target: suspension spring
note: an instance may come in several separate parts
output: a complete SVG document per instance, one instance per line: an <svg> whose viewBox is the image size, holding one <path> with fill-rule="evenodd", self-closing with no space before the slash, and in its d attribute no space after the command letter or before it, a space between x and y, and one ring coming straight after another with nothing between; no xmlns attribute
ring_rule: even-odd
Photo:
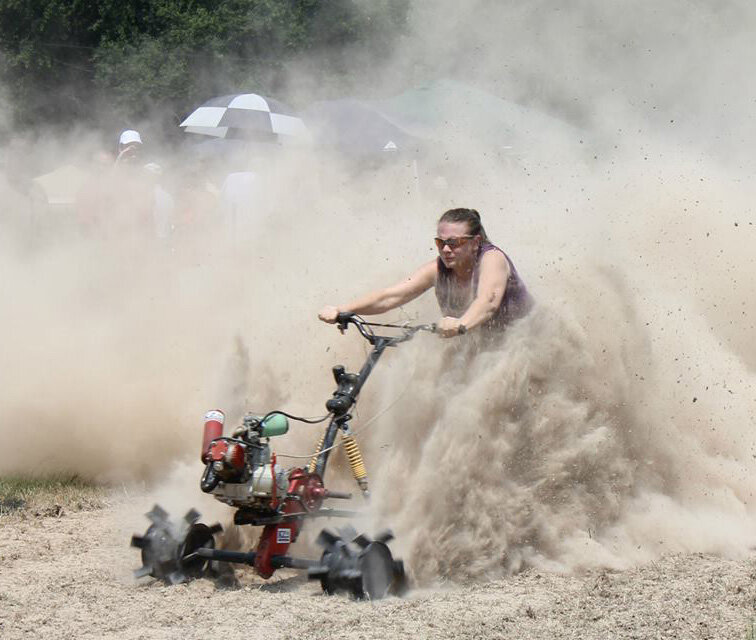
<svg viewBox="0 0 756 640"><path fill-rule="evenodd" d="M367 473L362 454L356 441L353 435L346 433L343 437L343 443L353 475L363 494L367 495L368 491L368 484Z"/></svg>
<svg viewBox="0 0 756 640"><path fill-rule="evenodd" d="M325 440L325 431L319 441L316 447L317 452L310 460L308 466L308 473L314 473L316 468L317 462Z"/></svg>

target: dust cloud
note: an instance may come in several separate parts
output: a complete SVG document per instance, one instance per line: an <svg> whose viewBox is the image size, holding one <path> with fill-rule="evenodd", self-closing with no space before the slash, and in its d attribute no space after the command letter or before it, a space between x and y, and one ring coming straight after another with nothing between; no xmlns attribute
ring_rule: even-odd
<svg viewBox="0 0 756 640"><path fill-rule="evenodd" d="M754 8L746 3L639 3L630 16L626 3L583 1L568 9L554 3L418 2L413 5L413 27L394 57L374 73L374 94L427 78L456 77L549 115L533 121L506 151L454 124L470 117L455 100L444 104L430 162L401 161L357 172L322 149L287 149L260 168L268 196L252 230L242 235L205 223L161 242L128 228L131 192L124 188L107 205L111 232L83 233L60 220L27 218L31 206L12 186L2 183L0 358L0 473L72 471L107 482L159 481L182 507L198 490L201 417L208 408L225 408L234 421L245 411L281 408L299 415L321 415L333 387L329 368L340 361L356 371L366 351L359 337L316 322L317 309L393 281L433 257L434 220L450 206L475 206L491 238L508 252L539 304L492 348L476 349L474 337L445 342L427 335L386 354L365 388L355 422L373 484L372 526L393 526L397 547L420 584L502 575L530 566L562 572L594 566L622 568L675 550L742 554L756 542L755 344L756 289L752 168L754 88L752 82ZM312 451L321 428L297 425L277 447L296 454ZM389 317L435 321L434 301L428 296ZM71 140L55 143L28 142L41 158L69 153ZM92 157L98 147L90 140L76 145L80 157ZM339 454L330 473L348 487ZM20 152L10 145L4 149L7 168Z"/></svg>

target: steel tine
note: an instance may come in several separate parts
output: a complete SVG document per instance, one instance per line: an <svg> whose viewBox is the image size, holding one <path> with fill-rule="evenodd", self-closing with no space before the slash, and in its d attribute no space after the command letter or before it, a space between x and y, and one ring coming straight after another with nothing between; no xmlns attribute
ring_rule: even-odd
<svg viewBox="0 0 756 640"><path fill-rule="evenodd" d="M193 524L199 519L201 515L196 509L192 508L185 514L184 519L187 524Z"/></svg>
<svg viewBox="0 0 756 640"><path fill-rule="evenodd" d="M146 514L146 517L155 524L159 524L165 522L168 517L168 513L163 509L159 505L155 504L152 510Z"/></svg>
<svg viewBox="0 0 756 640"><path fill-rule="evenodd" d="M360 534L353 539L353 542L359 546L363 549L373 542L371 538L365 534Z"/></svg>
<svg viewBox="0 0 756 640"><path fill-rule="evenodd" d="M180 571L175 571L168 575L168 579L170 583L174 585L183 583L185 580L185 575Z"/></svg>
<svg viewBox="0 0 756 640"><path fill-rule="evenodd" d="M329 548L333 546L340 538L336 533L329 529L322 529L316 540L316 543L321 546Z"/></svg>
<svg viewBox="0 0 756 640"><path fill-rule="evenodd" d="M325 566L315 566L317 567L312 567L308 569L308 578L312 579L316 579L322 577L327 576L329 572L329 568Z"/></svg>
<svg viewBox="0 0 756 640"><path fill-rule="evenodd" d="M133 571L134 577L138 579L151 575L151 571L152 571L151 567L143 566Z"/></svg>
<svg viewBox="0 0 756 640"><path fill-rule="evenodd" d="M140 549L144 549L148 544L147 540L143 537L136 534L132 536L130 545Z"/></svg>
<svg viewBox="0 0 756 640"><path fill-rule="evenodd" d="M394 539L394 535L391 529L385 529L379 533L375 536L375 540L384 544L385 544Z"/></svg>

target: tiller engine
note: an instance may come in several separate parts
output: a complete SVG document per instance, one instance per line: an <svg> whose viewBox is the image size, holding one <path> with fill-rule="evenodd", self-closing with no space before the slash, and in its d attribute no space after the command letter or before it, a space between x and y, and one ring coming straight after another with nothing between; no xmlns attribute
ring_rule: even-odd
<svg viewBox="0 0 756 640"><path fill-rule="evenodd" d="M347 526L336 531L325 529L319 534L318 543L325 548L320 559L312 560L288 556L288 547L295 542L306 520L319 517L355 517L357 512L322 506L327 499L352 499L352 494L326 490L323 479L328 459L339 431L356 481L364 497L368 498L368 479L361 453L349 428L351 410L363 385L385 348L409 340L419 330L435 331L433 325L407 326L370 324L353 314L340 314L338 321L341 332L353 323L374 348L358 374L347 373L342 365L332 368L337 388L326 404L328 425L308 466L283 470L270 446L270 439L288 433L289 418L306 422L317 422L276 411L263 415L248 414L230 436L223 436L225 415L217 409L206 414L201 456L205 467L200 483L201 490L235 509L234 524L263 527L256 549L246 552L216 549L214 536L222 530L221 525L208 526L198 522L199 514L192 509L178 525L170 521L166 512L157 505L147 515L152 524L143 536L133 536L131 545L141 549L143 566L134 573L138 577L149 575L170 583L177 583L202 576L217 562L240 563L252 566L260 576L267 579L278 569L284 567L307 570L310 578L319 580L324 591L329 594L344 590L354 597L376 599L389 594L399 594L407 587L402 560L394 560L387 544L393 537L389 530L371 538ZM374 335L371 326L386 326L402 329L401 335L388 337Z"/></svg>

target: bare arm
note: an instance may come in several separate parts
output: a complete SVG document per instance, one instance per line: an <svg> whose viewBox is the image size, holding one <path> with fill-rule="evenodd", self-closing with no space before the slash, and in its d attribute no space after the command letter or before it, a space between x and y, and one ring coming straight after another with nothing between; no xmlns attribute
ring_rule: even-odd
<svg viewBox="0 0 756 640"><path fill-rule="evenodd" d="M498 251L489 251L481 256L479 278L476 296L464 314L460 318L444 317L439 324L439 329L443 337L451 337L459 334L459 325L464 325L466 329L472 329L484 323L493 317L500 305L503 298L510 273L509 263L504 255Z"/></svg>
<svg viewBox="0 0 756 640"><path fill-rule="evenodd" d="M465 327L470 329L480 325L492 318L502 302L510 272L509 264L504 254L499 251L488 251L481 257L479 278L476 296L467 310L459 320Z"/></svg>
<svg viewBox="0 0 756 640"><path fill-rule="evenodd" d="M436 264L435 260L424 265L407 278L392 286L374 291L347 304L336 306L327 306L320 311L319 318L326 322L333 323L336 319L336 315L340 312L350 312L368 315L384 313L400 306L416 298L433 286L436 278Z"/></svg>

